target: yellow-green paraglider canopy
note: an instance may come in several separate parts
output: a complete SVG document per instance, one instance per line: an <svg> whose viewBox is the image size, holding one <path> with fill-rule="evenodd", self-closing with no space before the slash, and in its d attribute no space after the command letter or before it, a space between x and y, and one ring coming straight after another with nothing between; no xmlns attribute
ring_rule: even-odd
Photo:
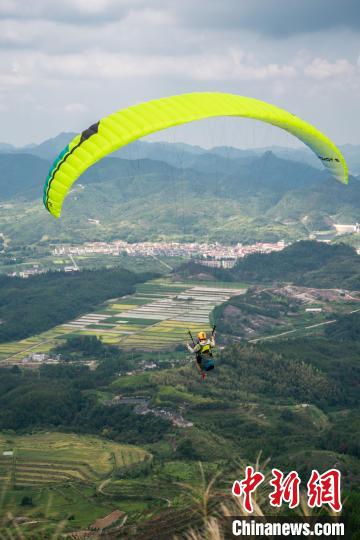
<svg viewBox="0 0 360 540"><path fill-rule="evenodd" d="M213 92L198 92L185 94L153 100L126 108L105 117L75 137L56 159L47 177L44 188L44 206L56 217L60 216L63 202L72 184L83 172L100 159L126 145L146 135L174 126L212 117L235 116L259 120L273 125L285 130L299 139L312 149L334 177L345 184L348 180L348 171L344 157L332 141L313 126L287 111L257 99L230 94Z"/></svg>

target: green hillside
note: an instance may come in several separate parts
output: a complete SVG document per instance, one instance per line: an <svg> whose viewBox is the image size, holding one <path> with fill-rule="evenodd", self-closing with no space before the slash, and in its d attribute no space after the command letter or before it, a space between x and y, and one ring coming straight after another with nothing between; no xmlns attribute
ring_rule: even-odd
<svg viewBox="0 0 360 540"><path fill-rule="evenodd" d="M75 185L65 203L62 220L53 220L42 206L42 187L49 163L37 157L19 154L0 154L1 177L5 188L2 193L3 209L0 218L0 226L11 247L48 242L82 242L88 240L107 240L122 238L130 241L153 240L164 238L191 241L200 238L220 241L224 243L235 242L252 243L259 241L295 240L308 237L311 232L330 229L333 222L354 223L358 218L358 208L360 197L360 183L352 177L347 187L339 184L324 172L301 163L278 158L271 151L259 156L248 156L234 159L211 153L187 153L186 165L181 161L175 166L159 160L106 158L87 171ZM95 227L90 219L100 221Z"/></svg>
<svg viewBox="0 0 360 540"><path fill-rule="evenodd" d="M334 466L341 471L347 513L355 520L358 510L356 504L360 483L359 446L359 343L356 317L342 315L358 308L357 291L350 297L341 290L290 286L287 278L308 280L311 275L327 286L329 275L333 281L344 276L344 268L354 268L358 258L350 247L301 242L280 253L246 259L246 271L259 279L246 293L230 297L224 293L236 285L218 284L218 290L228 301L214 309L217 327L216 369L202 381L195 369L193 357L185 350L184 324L192 327L186 312L179 310L179 321L166 322L163 315L176 316L174 309L183 308L182 293L192 286L192 295L199 294L213 306L218 304L209 297L216 292L216 283L196 285L163 278L138 285L136 294L120 300L113 299L90 316L80 332L75 326L68 335L58 335L50 355L62 354L60 361L30 366L9 353L0 370L0 448L0 478L4 495L0 502L0 526L20 527L23 532L35 516L33 535L46 529L50 536L61 520L64 533L75 534L80 530L90 530L96 518L109 519L115 511L114 532L125 538L165 538L202 522L198 504L209 482L209 514L218 511L220 502L230 504L230 485L244 464L254 463L260 453L271 461L262 465L266 472L274 466L284 471L296 469L304 483L314 467L322 472ZM51 297L55 288L61 290L62 310L55 316L62 317L66 309L84 310L84 298L98 303L100 297L113 294L140 279L125 271L101 271L65 276L57 272L26 280L6 278L3 294L12 291L8 311L20 313L36 299ZM263 338L284 324L296 328L320 322L333 324L319 328L314 334L289 335L283 339L250 343L249 328ZM140 347L144 338L143 350L121 350L112 340L113 325L130 329L138 317L136 345ZM165 339L170 335L174 348L160 349L160 325ZM305 307L310 301L324 310L318 314L305 313ZM96 328L95 319L105 339L83 334ZM55 327L48 331L49 348L53 347ZM29 348L36 346L36 335L27 339ZM203 310L197 327L205 326ZM144 340L157 330L155 341ZM38 308L44 321L49 313ZM262 511L271 513L262 500ZM131 336L125 335L125 345Z"/></svg>
<svg viewBox="0 0 360 540"><path fill-rule="evenodd" d="M61 521L65 533L91 529L97 518L108 520L123 538L164 538L201 522L201 514L194 511L193 490L199 494L204 487L197 461L202 461L207 482L219 473L208 502L211 513L227 498L236 461L254 463L260 451L275 466L285 470L296 469L304 480L314 467L322 471L336 465L342 472L345 493L351 502L348 512L356 515L356 497L360 484L358 416L359 344L357 313L360 282L359 255L349 246L300 241L278 253L248 256L230 270L213 270L188 263L163 280L155 280L136 286L151 277L116 268L69 273L51 272L25 280L3 276L0 281L0 331L3 365L0 370L0 442L4 453L15 450L14 456L0 455L0 479L4 495L0 503L0 528L10 512L19 521L5 521L11 532L32 527L33 534L52 534ZM4 180L11 177L2 196L0 219L4 266L35 261L38 255L49 257L49 243L101 240L211 239L225 243L306 239L313 230L329 229L334 221L357 221L360 183L352 178L348 187L341 186L318 170L268 153L258 156L205 153L185 147L182 164L176 164L176 151L167 162L154 160L151 151L141 159L108 158L89 170L73 188L65 204L62 220L54 220L42 207L39 175L48 163L38 157L3 154ZM210 311L217 324L219 349L216 354L216 368L202 383L184 346L187 325L195 332L208 327ZM20 362L30 352L43 352L61 359L47 365ZM240 282L252 285L244 295L226 295L226 289L236 289ZM190 289L199 303L187 305L180 295ZM310 304L321 307L320 313L306 313L303 295ZM199 274L213 280L210 288L196 281ZM43 156L51 151L51 145L40 150ZM220 291L226 302L219 306ZM99 220L96 226L88 218Z"/></svg>
<svg viewBox="0 0 360 540"><path fill-rule="evenodd" d="M207 274L224 281L255 283L291 282L298 285L323 288L330 287L335 287L358 291L360 287L360 259L355 250L350 246L340 243L332 245L314 241L299 241L278 252L266 254L254 254L239 260L234 268L229 270L217 269L206 269ZM204 267L191 262L183 264L176 272L184 277L195 276L204 271Z"/></svg>
<svg viewBox="0 0 360 540"><path fill-rule="evenodd" d="M326 336L330 339L335 339L341 342L345 341L346 342L352 341L357 343L360 339L360 317L359 313L352 313L354 314L346 315L340 317L337 323L326 330Z"/></svg>

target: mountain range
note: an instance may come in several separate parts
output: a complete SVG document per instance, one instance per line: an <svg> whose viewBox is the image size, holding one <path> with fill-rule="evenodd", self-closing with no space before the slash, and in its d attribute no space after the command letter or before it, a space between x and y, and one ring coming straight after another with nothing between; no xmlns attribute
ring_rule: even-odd
<svg viewBox="0 0 360 540"><path fill-rule="evenodd" d="M219 146L209 149L184 143L150 142L140 140L126 146L112 155L125 159L135 160L147 158L165 162L178 167L191 166L192 159L196 156L205 154L219 156L230 159L239 159L249 157L253 158L269 151L281 158L308 164L316 168L321 168L321 163L313 153L306 146L295 148L276 146L271 146L249 149L243 149L227 146ZM39 144L32 144L22 147L16 147L7 143L0 143L0 153L24 153L33 155L52 162L65 146L75 137L76 133L70 132L64 132ZM347 144L339 146L347 162L350 173L356 176L360 174L360 145Z"/></svg>
<svg viewBox="0 0 360 540"><path fill-rule="evenodd" d="M163 238L187 241L202 239L225 242L290 241L307 237L315 231L331 229L333 223L354 223L360 220L360 177L351 176L348 187L338 183L325 171L312 166L306 150L277 149L269 150L244 150L228 147L218 147L211 150L180 143L152 143L137 141L95 164L75 183L65 203L61 220L54 220L42 206L42 190L51 162L72 137L73 133L62 133L56 138L21 149L10 148L6 145L0 145L0 230L12 243L32 244L45 241L53 242L122 239L130 241L151 240ZM357 157L354 147L350 147L355 161Z"/></svg>

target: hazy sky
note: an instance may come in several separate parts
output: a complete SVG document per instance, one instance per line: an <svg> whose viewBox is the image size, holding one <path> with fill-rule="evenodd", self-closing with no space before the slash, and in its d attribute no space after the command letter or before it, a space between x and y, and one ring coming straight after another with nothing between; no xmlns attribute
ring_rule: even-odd
<svg viewBox="0 0 360 540"><path fill-rule="evenodd" d="M41 141L62 131L81 131L103 116L123 107L152 98L190 91L226 91L259 98L281 106L311 122L340 144L348 142L360 145L360 0L60 0L0 0L0 141L19 145ZM209 146L214 141L206 122L174 133L173 138ZM244 146L283 143L284 139L271 129L262 141L250 140L246 121L237 132L233 143ZM232 122L225 143L236 129ZM212 124L217 136L219 124Z"/></svg>

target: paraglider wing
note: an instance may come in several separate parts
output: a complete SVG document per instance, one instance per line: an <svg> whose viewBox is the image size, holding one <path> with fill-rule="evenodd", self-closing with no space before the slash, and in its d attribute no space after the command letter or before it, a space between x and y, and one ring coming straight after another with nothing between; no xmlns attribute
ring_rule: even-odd
<svg viewBox="0 0 360 540"><path fill-rule="evenodd" d="M108 154L144 136L173 126L211 117L226 116L236 116L260 120L286 130L303 142L315 152L334 177L345 184L348 180L347 165L341 153L331 140L313 126L294 115L273 105L251 98L231 94L211 92L199 92L179 95L145 102L116 112L102 119L75 137L56 159L47 177L44 188L44 206L56 217L60 216L63 202L72 184L85 170Z"/></svg>

